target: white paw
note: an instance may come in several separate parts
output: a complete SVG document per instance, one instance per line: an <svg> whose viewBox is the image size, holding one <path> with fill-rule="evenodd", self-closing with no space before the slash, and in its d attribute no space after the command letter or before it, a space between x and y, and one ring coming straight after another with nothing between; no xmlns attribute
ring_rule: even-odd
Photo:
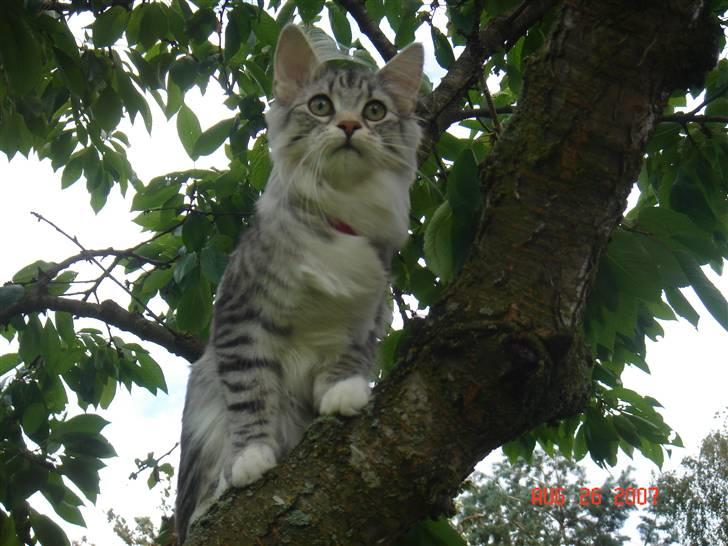
<svg viewBox="0 0 728 546"><path fill-rule="evenodd" d="M232 485L236 487L242 487L257 480L267 471L276 465L275 455L273 450L269 445L257 443L247 446L239 453L232 466Z"/></svg>
<svg viewBox="0 0 728 546"><path fill-rule="evenodd" d="M336 383L324 394L321 400L319 408L319 413L323 415L339 414L347 416L355 415L368 403L370 394L370 389L367 381L362 377L352 377Z"/></svg>

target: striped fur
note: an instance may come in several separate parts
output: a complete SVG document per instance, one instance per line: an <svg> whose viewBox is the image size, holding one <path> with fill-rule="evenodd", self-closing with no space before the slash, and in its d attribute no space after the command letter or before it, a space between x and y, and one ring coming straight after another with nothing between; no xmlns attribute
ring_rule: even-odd
<svg viewBox="0 0 728 546"><path fill-rule="evenodd" d="M184 542L190 523L203 514L224 490L254 482L294 447L317 414L356 414L368 402L377 344L392 317L387 299L390 259L407 238L410 187L415 175L420 129L411 115L421 74L422 51L419 45L408 48L377 73L352 64L343 67L320 63L303 32L291 25L282 31L275 59L276 100L266 115L274 169L257 206L255 221L242 236L217 290L211 338L203 356L192 365L183 417L176 517L180 545ZM334 110L326 117L312 114L309 99L322 94L330 99ZM363 107L373 100L382 101L388 112L381 120L366 120ZM349 135L344 128L359 124ZM338 221L350 230L335 229Z"/></svg>

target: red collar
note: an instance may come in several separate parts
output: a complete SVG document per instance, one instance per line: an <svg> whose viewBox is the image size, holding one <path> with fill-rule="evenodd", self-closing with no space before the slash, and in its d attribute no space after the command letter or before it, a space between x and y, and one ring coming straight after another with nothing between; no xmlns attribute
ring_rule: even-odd
<svg viewBox="0 0 728 546"><path fill-rule="evenodd" d="M333 219L329 221L333 228L342 233L355 236L358 235L352 227L348 224L341 220L337 219Z"/></svg>

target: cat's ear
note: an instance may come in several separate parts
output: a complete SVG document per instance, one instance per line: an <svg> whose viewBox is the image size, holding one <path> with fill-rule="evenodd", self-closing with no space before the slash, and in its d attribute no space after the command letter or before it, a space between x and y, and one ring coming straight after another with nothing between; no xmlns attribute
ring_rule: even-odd
<svg viewBox="0 0 728 546"><path fill-rule="evenodd" d="M273 91L277 100L286 105L292 101L318 66L319 62L304 32L295 25L287 25L280 33L274 57L274 74Z"/></svg>
<svg viewBox="0 0 728 546"><path fill-rule="evenodd" d="M418 93L421 83L423 70L424 52L422 44L416 43L404 49L387 63L379 72L379 79L393 96L400 112L404 114L411 114L416 106Z"/></svg>

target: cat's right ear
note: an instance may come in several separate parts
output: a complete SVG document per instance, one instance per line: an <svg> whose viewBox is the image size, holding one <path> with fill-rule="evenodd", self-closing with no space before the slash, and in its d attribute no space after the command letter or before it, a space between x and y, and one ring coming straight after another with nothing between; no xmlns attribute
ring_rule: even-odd
<svg viewBox="0 0 728 546"><path fill-rule="evenodd" d="M287 25L280 33L274 57L274 75L273 90L275 98L285 105L289 105L297 95L318 66L319 62L304 32L295 25Z"/></svg>

